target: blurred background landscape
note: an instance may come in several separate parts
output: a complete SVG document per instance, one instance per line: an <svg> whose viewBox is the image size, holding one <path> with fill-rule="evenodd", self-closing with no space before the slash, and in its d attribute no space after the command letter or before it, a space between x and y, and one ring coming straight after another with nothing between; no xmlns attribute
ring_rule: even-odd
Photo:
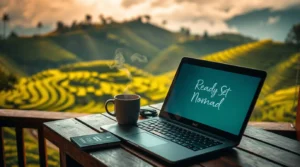
<svg viewBox="0 0 300 167"><path fill-rule="evenodd" d="M0 5L0 15L2 19L0 26L0 108L10 109L38 110L64 112L97 113L104 112L104 104L106 100L118 94L125 93L136 93L142 96L142 105L157 103L164 100L177 67L182 57L189 57L232 64L264 70L269 73L250 121L295 122L299 83L300 55L300 0L260 1L240 1L172 0L161 1L155 0L116 0L112 1L80 0L49 1L45 0L1 0ZM5 146L8 166L13 166L17 163L14 130L5 127ZM33 132L28 130L26 134L27 163L33 166L38 164L38 151ZM48 148L49 166L58 166L59 160L56 149Z"/></svg>

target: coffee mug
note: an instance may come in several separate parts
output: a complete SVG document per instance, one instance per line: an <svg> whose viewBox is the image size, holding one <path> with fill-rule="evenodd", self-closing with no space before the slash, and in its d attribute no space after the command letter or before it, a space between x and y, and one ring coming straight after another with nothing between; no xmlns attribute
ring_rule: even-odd
<svg viewBox="0 0 300 167"><path fill-rule="evenodd" d="M139 95L131 94L120 94L122 95L117 95L113 98L115 99L110 99L106 101L105 106L106 111L109 115L117 117L116 118L118 123L122 125L131 125L136 124L139 116L140 108L140 97ZM109 103L113 103L114 105L114 113L110 112L107 107Z"/></svg>

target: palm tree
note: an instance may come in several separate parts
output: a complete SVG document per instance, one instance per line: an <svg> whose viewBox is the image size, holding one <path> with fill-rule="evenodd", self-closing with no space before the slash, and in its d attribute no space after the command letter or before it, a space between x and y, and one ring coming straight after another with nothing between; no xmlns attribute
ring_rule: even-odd
<svg viewBox="0 0 300 167"><path fill-rule="evenodd" d="M149 15L145 15L144 17L146 21L146 23L149 23L151 19L151 16Z"/></svg>
<svg viewBox="0 0 300 167"><path fill-rule="evenodd" d="M86 23L90 25L91 24L92 16L88 14L86 16Z"/></svg>
<svg viewBox="0 0 300 167"><path fill-rule="evenodd" d="M6 24L10 19L8 14L6 13L4 13L2 18L3 24L4 22L3 27L3 39L5 39L6 29Z"/></svg>
<svg viewBox="0 0 300 167"><path fill-rule="evenodd" d="M38 22L37 26L38 30L38 34L40 35L42 33L40 33L43 26L42 22Z"/></svg>
<svg viewBox="0 0 300 167"><path fill-rule="evenodd" d="M106 25L107 24L107 20L105 19L104 15L100 14L99 17L100 20L103 25Z"/></svg>

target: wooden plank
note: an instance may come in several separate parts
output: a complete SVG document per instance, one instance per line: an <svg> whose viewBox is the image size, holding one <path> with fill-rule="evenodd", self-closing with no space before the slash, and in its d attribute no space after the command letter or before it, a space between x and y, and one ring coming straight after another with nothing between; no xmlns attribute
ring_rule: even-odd
<svg viewBox="0 0 300 167"><path fill-rule="evenodd" d="M26 165L25 149L24 136L23 128L19 127L17 127L15 128L16 134L16 139L17 149L18 159L18 163L19 167L25 167Z"/></svg>
<svg viewBox="0 0 300 167"><path fill-rule="evenodd" d="M40 166L42 167L46 167L48 166L47 161L48 160L47 153L46 141L44 137L44 135L43 128L38 128L38 138L39 152L39 156Z"/></svg>
<svg viewBox="0 0 300 167"><path fill-rule="evenodd" d="M297 111L296 120L296 128L297 134L297 138L300 142L300 85L299 87L298 90L299 88L298 99Z"/></svg>
<svg viewBox="0 0 300 167"><path fill-rule="evenodd" d="M79 150L74 144L70 142L70 137L77 136L92 134L98 133L96 131L90 128L78 121L74 119L66 119L68 120L63 120L45 123L44 129L46 138L53 143L59 147L61 151L63 151L82 165L85 166L105 166L105 163L111 161L115 161L114 164L118 164L115 166L127 166L132 164L132 160L134 159L134 162L142 166L151 166L150 164L137 157L126 151L121 148L115 148L105 149L107 152L100 151L88 153ZM103 119L111 120L103 115ZM104 157L108 159L99 159L100 157ZM91 158L91 154L93 158ZM119 157L116 159L114 158ZM106 164L109 165L111 164Z"/></svg>
<svg viewBox="0 0 300 167"><path fill-rule="evenodd" d="M216 165L229 167L230 166L235 166L239 165L244 166L255 166L264 164L266 166L278 166L276 164L254 155L241 150L235 149L235 151L230 152L227 154L223 155L219 158L210 160L208 159L204 160L207 162L196 163L194 166L198 165L199 166L212 166ZM104 116L99 116L99 114L94 114L96 115L92 115L76 118L88 126L95 130L100 132L100 128L103 124L107 123L111 124L112 120L111 119ZM155 158L151 157L144 152L141 151L126 144L122 144L121 146L128 151L133 154L137 156L151 164L155 166L168 166L167 164ZM183 165L188 167L188 164Z"/></svg>
<svg viewBox="0 0 300 167"><path fill-rule="evenodd" d="M239 144L238 148L265 159L283 166L288 166L295 167L299 165L300 163L300 156L295 154L273 146L259 141L248 137L244 136L241 141L240 146Z"/></svg>
<svg viewBox="0 0 300 167"><path fill-rule="evenodd" d="M249 122L248 125L249 127L249 125L253 127L263 129L269 131L282 131L295 132L295 128L294 128L293 124L286 122Z"/></svg>
<svg viewBox="0 0 300 167"><path fill-rule="evenodd" d="M37 111L29 110L31 111L22 110L18 110L0 109L0 126L10 127L14 127L19 126L25 128L37 128L43 124L45 122L57 120L61 119L72 118L86 115L88 114L77 113L57 112L41 111Z"/></svg>
<svg viewBox="0 0 300 167"><path fill-rule="evenodd" d="M4 134L3 129L4 128L0 127L0 166L4 167L6 166L5 157L4 142Z"/></svg>
<svg viewBox="0 0 300 167"><path fill-rule="evenodd" d="M77 160L81 165L86 166L92 166L96 167L101 166L106 166L96 159L92 158L91 157L87 152L80 151L74 144L70 142L70 137L77 136L92 134L98 133L97 132L85 126L81 123L71 118L72 119L61 120L50 122L44 123L44 134L46 138L47 139L58 147L60 151L61 165L61 166L65 166L66 164L66 154L71 155L72 155L72 158Z"/></svg>
<svg viewBox="0 0 300 167"><path fill-rule="evenodd" d="M101 126L116 123L116 121L109 118L101 114L92 114L94 115L89 115L81 117L75 118L77 120L88 126L98 132L102 132L102 130L100 128ZM88 121L88 125L87 123Z"/></svg>
<svg viewBox="0 0 300 167"><path fill-rule="evenodd" d="M143 167L153 166L140 158L131 154L131 153L127 151L122 148L118 147L118 148L109 149L105 149L100 151L92 152L91 155L96 158L100 160L105 164L108 166L116 166L132 167L136 166Z"/></svg>
<svg viewBox="0 0 300 167"><path fill-rule="evenodd" d="M117 122L101 114L93 114L95 115L90 115L76 118L76 119L84 124L89 127L95 130L95 131L102 132L102 131L100 128L101 126L110 124L115 123ZM134 154L128 158L132 159L132 161L136 163L137 160L136 159L137 157L133 155L138 155L139 158L137 159L141 159L140 158L156 166L162 166L160 163L147 157L148 156L140 156L143 154L138 153L132 149L131 149L127 146L123 144L122 143L122 148L124 148L120 150L121 154L125 154L124 150L125 151L126 150L130 152L129 154ZM111 151L107 151L107 155L103 154L99 154L101 153L96 151L97 155L91 154L94 156L101 157L101 159L106 159L108 160L104 163L114 166L117 166L116 162L108 162L109 160L113 160L109 157L114 157L115 155ZM145 163L144 162L139 160L139 163ZM129 163L128 165L132 166L130 165L133 165ZM129 152L125 153L128 154L128 153Z"/></svg>
<svg viewBox="0 0 300 167"><path fill-rule="evenodd" d="M278 135L267 131L250 126L247 126L247 127L245 131L244 136L255 139L273 146L296 154L300 156L300 144L298 141L287 138L283 136Z"/></svg>
<svg viewBox="0 0 300 167"><path fill-rule="evenodd" d="M59 154L60 152L60 167L66 167L67 166L66 161L66 156L65 152L60 149Z"/></svg>
<svg viewBox="0 0 300 167"><path fill-rule="evenodd" d="M109 118L115 121L118 121L115 119L117 118L110 115L107 113L102 113L103 116L104 114L104 116Z"/></svg>
<svg viewBox="0 0 300 167"><path fill-rule="evenodd" d="M249 125L254 127L257 128L269 131L270 132L283 136L293 139L296 139L297 137L295 126L291 123L285 122L249 122L248 125L249 127Z"/></svg>
<svg viewBox="0 0 300 167"><path fill-rule="evenodd" d="M273 167L277 167L282 166L277 164L276 164L265 159L255 155L239 149L235 148L234 148L227 153L221 157L221 159L231 164L234 164L238 166L256 166Z"/></svg>

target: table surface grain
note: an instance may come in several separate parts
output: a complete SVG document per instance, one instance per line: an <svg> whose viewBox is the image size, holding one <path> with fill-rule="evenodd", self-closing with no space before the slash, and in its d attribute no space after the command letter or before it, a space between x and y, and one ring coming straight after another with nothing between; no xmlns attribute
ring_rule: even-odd
<svg viewBox="0 0 300 167"><path fill-rule="evenodd" d="M115 118L105 113L101 114L94 114L70 119L48 122L44 124L44 129L45 137L59 148L61 153L61 165L64 166L132 166L169 166L167 164L154 157L150 156L146 153L139 150L129 145L123 144L119 147L106 149L101 149L91 152L84 152L77 149L75 145L70 142L70 137L98 133L103 131L99 128L104 125L111 124L116 122ZM191 161L184 162L179 166L200 166L204 167L219 166L229 167L232 166L268 166L272 167L281 166L299 166L300 162L300 142L260 129L249 126L247 126L240 144L236 147L213 157L201 158ZM162 105L160 103L144 107L150 107L159 111Z"/></svg>

